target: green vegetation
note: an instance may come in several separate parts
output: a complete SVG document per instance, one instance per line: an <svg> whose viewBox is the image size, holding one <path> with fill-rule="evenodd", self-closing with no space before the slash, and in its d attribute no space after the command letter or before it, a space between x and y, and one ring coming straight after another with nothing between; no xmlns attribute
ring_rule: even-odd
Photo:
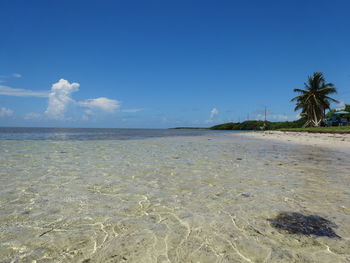
<svg viewBox="0 0 350 263"><path fill-rule="evenodd" d="M323 73L315 72L313 75L308 77L308 82L304 83L305 89L294 89L294 92L301 94L292 99L292 101L296 101L295 111L302 110L301 115L306 117L308 119L304 125L305 127L309 126L313 126L317 127L323 124L325 116L325 111L330 108L330 103L333 102L338 102L338 101L328 96L337 92L332 83L326 83Z"/></svg>
<svg viewBox="0 0 350 263"><path fill-rule="evenodd" d="M210 128L210 129L219 130L275 130L283 128L298 128L302 127L305 123L306 119L302 118L300 119L295 121L287 122L289 121L283 122L272 122L266 121L266 122L258 120L252 120L246 121L239 123L226 123L218 125L216 125ZM265 122L266 126L263 126Z"/></svg>
<svg viewBox="0 0 350 263"><path fill-rule="evenodd" d="M302 128L306 121L307 120L303 118L298 120L290 122L266 122L266 126L265 130L273 130L302 132L327 133L350 133L350 126L346 126L324 127L312 127ZM246 121L241 123L226 123L214 126L209 129L215 130L264 130L264 121Z"/></svg>
<svg viewBox="0 0 350 263"><path fill-rule="evenodd" d="M332 109L324 116L327 118L328 118L334 113L340 110ZM341 111L345 111L350 112L350 104L345 104L345 108ZM344 114L343 117L348 118L350 118L350 113L348 114Z"/></svg>
<svg viewBox="0 0 350 263"><path fill-rule="evenodd" d="M336 110L330 108L331 102L338 102L338 101L328 96L337 92L337 91L333 83L327 83L322 73L316 71L313 75L308 77L308 81L304 83L305 89L294 89L294 91L300 94L291 100L296 102L295 111L300 110L302 118L298 120L289 122L275 122L252 120L235 123L231 122L213 126L209 129L218 130L270 130L293 131L315 132L336 133L350 133L350 126L320 127L320 126L337 124L337 122L332 122L328 119L327 123L324 118L330 118ZM344 111L350 112L350 104L346 104ZM344 114L340 117L350 119L350 114ZM330 111L326 114L326 110Z"/></svg>

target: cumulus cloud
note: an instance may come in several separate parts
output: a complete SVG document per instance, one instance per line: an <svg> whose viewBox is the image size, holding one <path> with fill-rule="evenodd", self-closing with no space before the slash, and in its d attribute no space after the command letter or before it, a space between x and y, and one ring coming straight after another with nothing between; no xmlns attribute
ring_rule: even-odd
<svg viewBox="0 0 350 263"><path fill-rule="evenodd" d="M0 110L0 117L8 117L12 116L14 112L13 111L13 110L3 107L1 107Z"/></svg>
<svg viewBox="0 0 350 263"><path fill-rule="evenodd" d="M0 95L14 96L23 97L41 97L41 98L50 96L48 91L35 91L23 89L13 88L6 86L0 85Z"/></svg>
<svg viewBox="0 0 350 263"><path fill-rule="evenodd" d="M90 113L92 113L91 111L95 109L101 110L107 112L112 113L118 109L120 108L120 102L116 100L111 99L104 97L99 97L99 98L84 100L86 101L81 101L77 102L79 106L84 107L88 109Z"/></svg>
<svg viewBox="0 0 350 263"><path fill-rule="evenodd" d="M72 97L73 93L79 90L80 83L71 83L64 79L60 79L58 82L54 83L49 91L34 91L25 89L21 89L0 85L0 95L24 97L29 97L48 98L48 105L43 115L36 113L27 113L23 118L27 120L41 119L45 116L51 119L62 120L66 120L65 114L69 106L73 105L84 109L85 119L99 111L110 113L114 113L120 109L121 101L116 100L105 97L101 97L79 101L75 101ZM133 112L137 112L144 109L126 109L120 111L129 113ZM13 72L12 77L20 78L21 75ZM3 107L2 112L2 116L10 114L9 112L6 113ZM9 76L1 76L5 78Z"/></svg>
<svg viewBox="0 0 350 263"><path fill-rule="evenodd" d="M53 84L51 88L51 90L49 94L49 99L48 106L45 112L45 114L49 117L53 119L62 120L64 119L64 115L66 111L68 106L70 103L74 103L74 101L71 97L71 93L78 91L79 89L80 84L78 83L70 83L66 80L61 78L58 82Z"/></svg>

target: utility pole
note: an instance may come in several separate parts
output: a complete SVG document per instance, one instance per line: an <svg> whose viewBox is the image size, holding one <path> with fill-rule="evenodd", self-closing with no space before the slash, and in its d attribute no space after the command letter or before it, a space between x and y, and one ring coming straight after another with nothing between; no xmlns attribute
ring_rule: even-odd
<svg viewBox="0 0 350 263"><path fill-rule="evenodd" d="M265 105L265 112L264 125L266 128L267 124L266 125L267 118L267 108Z"/></svg>

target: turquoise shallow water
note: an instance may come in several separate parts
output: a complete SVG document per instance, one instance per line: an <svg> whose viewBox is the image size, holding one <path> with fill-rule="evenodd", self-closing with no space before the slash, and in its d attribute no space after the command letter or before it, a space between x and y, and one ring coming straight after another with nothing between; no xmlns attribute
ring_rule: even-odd
<svg viewBox="0 0 350 263"><path fill-rule="evenodd" d="M349 154L313 147L297 146L245 138L232 134L209 134L122 140L0 140L0 262L328 262L350 262L350 187ZM297 235L275 229L268 220L285 211L318 215L336 223L335 232L342 238L333 238Z"/></svg>

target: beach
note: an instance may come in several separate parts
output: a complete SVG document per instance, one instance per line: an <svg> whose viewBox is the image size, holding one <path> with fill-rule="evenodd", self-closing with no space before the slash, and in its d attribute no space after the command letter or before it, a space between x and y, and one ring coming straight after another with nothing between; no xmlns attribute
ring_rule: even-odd
<svg viewBox="0 0 350 263"><path fill-rule="evenodd" d="M349 1L285 1L281 0L219 1L113 1L109 0L73 1L9 1L1 1L0 82L0 263L350 263L350 36Z"/></svg>
<svg viewBox="0 0 350 263"><path fill-rule="evenodd" d="M318 147L323 147L341 150L344 151L350 151L350 134L342 133L310 133L306 132L268 131L264 131L260 132L241 133L242 136L259 139L272 140L287 143L292 143L296 144L313 146Z"/></svg>
<svg viewBox="0 0 350 263"><path fill-rule="evenodd" d="M98 140L94 139L77 140L70 131L64 136L53 137L61 139L11 140L0 140L0 209L0 262L214 262L350 262L350 195L348 162L350 155L333 148L326 148L261 139L258 134L215 133L205 132L183 136L163 135L158 137ZM281 229L278 217L282 213L295 213L306 218L322 218L326 231L300 233Z"/></svg>

